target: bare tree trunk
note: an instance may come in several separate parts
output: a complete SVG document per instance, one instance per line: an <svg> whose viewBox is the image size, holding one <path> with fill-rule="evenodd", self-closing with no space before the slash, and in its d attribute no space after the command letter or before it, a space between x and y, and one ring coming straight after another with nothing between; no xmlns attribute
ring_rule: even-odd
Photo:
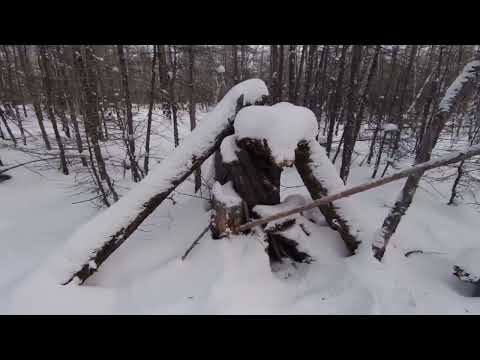
<svg viewBox="0 0 480 360"><path fill-rule="evenodd" d="M235 86L238 82L240 82L239 70L238 61L238 50L237 45L232 45L233 65L233 82Z"/></svg>
<svg viewBox="0 0 480 360"><path fill-rule="evenodd" d="M306 77L304 85L304 92L303 105L306 106L309 104L310 96L310 89L312 80L312 76L314 68L314 63L318 46L316 45L309 45L309 51L307 64L306 71Z"/></svg>
<svg viewBox="0 0 480 360"><path fill-rule="evenodd" d="M295 90L294 101L291 101L295 104L297 104L300 93L300 85L303 74L303 70L306 54L308 49L308 45L303 45L301 55L299 67L298 72L296 77Z"/></svg>
<svg viewBox="0 0 480 360"><path fill-rule="evenodd" d="M334 97L331 102L331 106L329 116L329 127L327 136L327 140L326 149L327 157L330 157L331 148L333 139L333 135L335 126L335 122L337 118L339 106L341 105L343 94L343 80L345 67L345 63L346 53L349 45L343 45L342 50L341 56L339 64L339 72L337 78L336 87Z"/></svg>
<svg viewBox="0 0 480 360"><path fill-rule="evenodd" d="M89 45L85 46L85 60L84 62L80 46L74 46L74 60L76 69L78 73L85 101L85 114L84 121L86 133L92 144L93 150L99 170L100 178L105 179L106 182L114 201L118 201L118 195L115 190L106 169L105 164L98 141L98 125L100 121L96 106L97 99L96 94L96 84L92 61L93 53Z"/></svg>
<svg viewBox="0 0 480 360"><path fill-rule="evenodd" d="M10 59L9 52L6 45L3 45L2 48L5 56L6 66L7 71L8 95L9 102L14 110L14 116L18 124L24 145L27 144L21 116L18 110L17 106L18 102L16 98L16 92L14 87L12 69L12 65Z"/></svg>
<svg viewBox="0 0 480 360"><path fill-rule="evenodd" d="M39 101L38 92L38 87L33 74L31 65L30 61L28 57L27 51L25 46L18 45L18 50L21 65L26 77L26 86L29 93L32 99L34 109L45 146L47 150L51 150L51 146L43 122L44 120Z"/></svg>
<svg viewBox="0 0 480 360"><path fill-rule="evenodd" d="M17 146L16 138L14 136L6 120L6 117L4 112L2 108L0 106L0 117L1 117L5 127L9 135L11 140L12 140L15 147Z"/></svg>
<svg viewBox="0 0 480 360"><path fill-rule="evenodd" d="M169 47L169 53L171 70L169 73L169 96L170 110L173 122L174 138L174 143L175 147L179 147L179 134L178 130L177 107L175 89L175 85L177 73L177 49L175 45Z"/></svg>
<svg viewBox="0 0 480 360"><path fill-rule="evenodd" d="M289 68L288 72L289 76L288 86L289 90L289 98L288 102L295 103L295 97L296 99L295 92L295 71L296 49L296 45L290 45L289 48Z"/></svg>
<svg viewBox="0 0 480 360"><path fill-rule="evenodd" d="M64 175L68 175L69 173L66 160L65 155L64 147L58 129L52 105L52 91L51 78L49 66L49 62L47 59L47 50L45 45L38 45L39 55L39 61L41 65L40 67L43 73L43 81L45 90L46 104L47 113L52 125L54 132L57 144L59 149L61 162L62 171Z"/></svg>
<svg viewBox="0 0 480 360"><path fill-rule="evenodd" d="M279 45L279 53L278 66L278 70L277 93L277 102L279 102L283 101L283 87L284 59L284 45Z"/></svg>
<svg viewBox="0 0 480 360"><path fill-rule="evenodd" d="M128 139L127 143L128 145L127 150L130 162L131 169L133 181L136 182L140 181L140 176L138 172L138 168L135 157L135 147L133 125L132 107L130 97L129 85L128 80L127 70L124 53L123 45L117 45L117 49L119 60L120 70L122 81L122 85L126 110L126 119L127 135Z"/></svg>
<svg viewBox="0 0 480 360"><path fill-rule="evenodd" d="M150 92L150 100L148 113L147 118L147 128L145 145L145 149L144 168L145 175L147 175L149 169L148 167L150 151L150 142L151 132L152 116L155 94L155 86L156 76L155 69L157 57L157 45L153 45L153 53L151 73Z"/></svg>
<svg viewBox="0 0 480 360"><path fill-rule="evenodd" d="M353 148L355 144L355 138L356 122L361 121L359 118L355 119L355 105L356 101L358 84L356 80L361 60L362 45L354 45L351 63L351 68L349 92L347 98L347 120L343 131L344 143L342 162L340 172L340 176L344 183L346 184L351 164L351 157L353 152Z"/></svg>
<svg viewBox="0 0 480 360"><path fill-rule="evenodd" d="M88 166L86 158L83 154L83 145L80 131L76 115L75 106L74 95L70 88L70 84L66 70L67 59L65 55L63 46L57 46L57 51L60 57L60 64L59 68L61 79L63 83L63 89L66 102L68 106L70 119L74 129L74 133L76 141L78 151L81 156L81 162L84 167Z"/></svg>
<svg viewBox="0 0 480 360"><path fill-rule="evenodd" d="M396 122L399 130L395 132L394 142L391 151L390 159L387 163L382 174L382 178L384 176L389 166L391 166L393 162L393 159L399 147L402 132L404 123L404 115L403 110L405 101L405 97L407 92L408 81L412 70L413 64L417 50L417 45L413 45L411 48L408 64L405 72L403 78L403 86L400 97L399 107L399 111L397 117L398 120Z"/></svg>
<svg viewBox="0 0 480 360"><path fill-rule="evenodd" d="M188 85L189 93L189 115L190 119L191 131L195 130L196 124L196 112L195 89L195 79L194 75L195 65L195 50L193 45L189 45L188 49L189 57L189 65L188 69L189 75L189 87ZM201 167L199 167L194 171L195 177L195 194L201 187ZM242 45L242 50L244 50L243 47Z"/></svg>

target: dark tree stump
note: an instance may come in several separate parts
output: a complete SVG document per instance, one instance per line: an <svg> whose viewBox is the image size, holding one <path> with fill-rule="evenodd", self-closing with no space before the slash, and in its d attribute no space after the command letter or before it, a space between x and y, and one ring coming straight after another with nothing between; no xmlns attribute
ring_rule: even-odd
<svg viewBox="0 0 480 360"><path fill-rule="evenodd" d="M231 162L225 163L219 151L215 155L215 169L216 173L215 178L222 185L232 180L233 187L236 192L246 203L249 211L256 205L274 205L280 203L280 180L282 169L275 164L271 156L270 150L266 141L262 142L258 140L248 139L242 139L237 141L238 151L236 151L237 159Z"/></svg>
<svg viewBox="0 0 480 360"><path fill-rule="evenodd" d="M223 185L217 182L213 185L212 196L213 194L212 202L212 208L213 210L211 218L210 227L213 239L219 239L230 234L232 229L246 222L246 215L243 200L235 192L230 182Z"/></svg>

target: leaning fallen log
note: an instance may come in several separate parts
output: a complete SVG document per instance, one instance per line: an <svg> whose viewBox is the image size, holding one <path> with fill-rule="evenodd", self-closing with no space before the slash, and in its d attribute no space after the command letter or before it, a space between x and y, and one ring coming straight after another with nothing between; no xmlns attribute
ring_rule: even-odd
<svg viewBox="0 0 480 360"><path fill-rule="evenodd" d="M334 202L352 195L378 187L401 179L417 173L422 173L431 169L465 160L480 154L480 144L468 148L462 151L453 152L449 154L411 167L400 171L390 176L370 181L321 198L313 201L306 205L288 210L289 211L280 212L270 216L252 221L233 229L234 234L245 231L254 227L260 225L311 209Z"/></svg>
<svg viewBox="0 0 480 360"><path fill-rule="evenodd" d="M268 91L264 81L257 79L251 79L238 84L230 90L218 104L212 112L208 114L200 124L171 154L128 193L112 206L97 216L77 231L67 242L63 259L60 260L61 283L65 285L71 282L81 284L98 269L98 268L137 228L170 194L175 188L185 180L217 149L224 138L233 133L233 122L237 113L242 107L255 104L263 104L268 96Z"/></svg>
<svg viewBox="0 0 480 360"><path fill-rule="evenodd" d="M335 193L343 191L346 187L337 172L333 164L328 157L323 147L317 141L311 140L300 142L295 152L295 164L296 168L312 198L313 199L323 198ZM334 230L338 231L349 251L354 254L360 242L358 239L359 231L356 212L351 203L347 200L342 200L335 203L325 203L318 206L319 209L324 216L329 226Z"/></svg>

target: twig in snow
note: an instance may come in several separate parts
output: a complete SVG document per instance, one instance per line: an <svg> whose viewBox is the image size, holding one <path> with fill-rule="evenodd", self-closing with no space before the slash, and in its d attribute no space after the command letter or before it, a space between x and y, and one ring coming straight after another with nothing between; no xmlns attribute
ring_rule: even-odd
<svg viewBox="0 0 480 360"><path fill-rule="evenodd" d="M198 244L201 239L210 228L210 224L206 226L206 227L186 251L182 257L181 260L183 261L188 255L194 247Z"/></svg>

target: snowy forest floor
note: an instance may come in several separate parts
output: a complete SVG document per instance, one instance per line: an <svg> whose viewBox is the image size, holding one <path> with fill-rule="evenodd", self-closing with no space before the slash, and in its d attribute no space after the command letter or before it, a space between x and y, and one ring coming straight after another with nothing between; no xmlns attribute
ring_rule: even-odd
<svg viewBox="0 0 480 360"><path fill-rule="evenodd" d="M472 248L480 247L478 235L478 210L466 204L446 206L452 181L431 184L423 180L412 205L402 221L387 250L383 263L363 254L347 257L347 252L338 234L322 223L308 223L310 253L316 261L301 266L288 280L272 273L264 246L253 236L237 236L230 239L213 240L208 232L183 262L181 256L209 222L209 212L206 200L193 196L193 178L180 186L171 200L165 201L83 286L61 286L49 283L35 272L68 238L80 226L101 211L90 202L79 202L94 197L78 172L65 177L54 167L59 164L55 161L41 162L17 168L9 172L12 178L0 184L0 261L3 270L0 274L0 313L113 314L480 314L480 298L470 297L473 289L452 276L452 268L458 255ZM352 197L366 230L363 239L369 242L382 222L403 183L399 181ZM169 122L156 109L154 114L151 169L173 149L173 131ZM120 142L106 141L102 150L108 155L109 171L119 192L123 194L135 185L117 164L126 157ZM348 186L370 180L372 168L366 165L358 166L368 150L368 142L360 141L355 150L360 154L354 161ZM294 167L282 173L282 197L298 193L310 197ZM11 142L0 140L0 157L6 167L33 159L31 155L11 149ZM37 149L43 145L35 118L31 112L23 125L39 139L28 138L29 144L25 148L18 139L20 148ZM181 112L180 129L181 138L189 133L188 114ZM146 108L142 108L134 115L140 130L146 122ZM425 253L405 257L405 252L422 249ZM144 140L141 136L137 141L137 147L143 146ZM204 191L196 196L208 198L209 194ZM52 134L50 123L46 121L47 131ZM208 174L208 164L204 164L203 173ZM401 164L407 166L412 160L407 159ZM200 126L204 112L198 115Z"/></svg>

